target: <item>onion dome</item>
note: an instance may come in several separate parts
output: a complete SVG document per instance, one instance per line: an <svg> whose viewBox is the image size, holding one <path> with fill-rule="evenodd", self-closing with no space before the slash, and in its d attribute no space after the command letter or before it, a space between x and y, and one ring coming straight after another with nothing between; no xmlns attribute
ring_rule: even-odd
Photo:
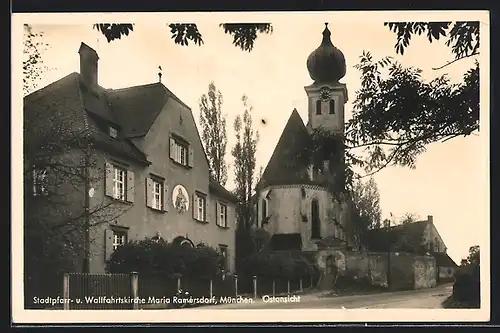
<svg viewBox="0 0 500 333"><path fill-rule="evenodd" d="M331 33L328 28L328 23L325 23L325 29L323 32L323 38L320 46L313 51L309 56L307 60L307 67L311 78L316 82L320 82L324 83L329 82L337 82L346 75L346 67L345 58L342 52L332 44L330 37Z"/></svg>

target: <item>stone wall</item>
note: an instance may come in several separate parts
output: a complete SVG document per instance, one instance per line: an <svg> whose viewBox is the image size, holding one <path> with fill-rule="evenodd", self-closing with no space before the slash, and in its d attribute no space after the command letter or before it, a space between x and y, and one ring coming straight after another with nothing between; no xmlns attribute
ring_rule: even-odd
<svg viewBox="0 0 500 333"><path fill-rule="evenodd" d="M440 267L438 268L439 272L439 282L449 282L454 280L455 272L456 271L455 268L447 267Z"/></svg>
<svg viewBox="0 0 500 333"><path fill-rule="evenodd" d="M436 279L437 275L435 258L426 256L416 256L412 254L402 253L391 253L390 258L387 253L359 252L351 252L336 250L324 250L318 252L316 257L318 266L324 273L328 272L327 266L329 262L334 263L340 275L351 277L355 279L367 279L372 285L386 287L390 284L390 289L395 290L404 290L426 288L434 287L437 283ZM331 256L332 260L327 260Z"/></svg>
<svg viewBox="0 0 500 333"><path fill-rule="evenodd" d="M437 283L436 278L437 277L436 270L437 268L435 260L433 257L425 256L415 256L413 265L414 267L414 281L415 279L414 287L415 289L430 288L435 287Z"/></svg>

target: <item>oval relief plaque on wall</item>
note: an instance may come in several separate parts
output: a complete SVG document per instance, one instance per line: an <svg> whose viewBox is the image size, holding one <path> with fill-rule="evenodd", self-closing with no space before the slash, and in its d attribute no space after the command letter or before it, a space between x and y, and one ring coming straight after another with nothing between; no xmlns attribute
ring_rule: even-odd
<svg viewBox="0 0 500 333"><path fill-rule="evenodd" d="M187 191L184 186L180 185L178 185L173 188L172 197L173 205L177 210L180 213L182 213L188 210L189 210L189 196Z"/></svg>

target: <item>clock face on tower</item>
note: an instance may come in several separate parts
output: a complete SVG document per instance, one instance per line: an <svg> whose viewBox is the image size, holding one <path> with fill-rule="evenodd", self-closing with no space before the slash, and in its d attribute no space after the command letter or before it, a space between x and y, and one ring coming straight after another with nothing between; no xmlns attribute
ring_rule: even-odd
<svg viewBox="0 0 500 333"><path fill-rule="evenodd" d="M331 92L329 88L327 87L322 87L320 91L320 96L321 100L325 101L329 101L331 98Z"/></svg>

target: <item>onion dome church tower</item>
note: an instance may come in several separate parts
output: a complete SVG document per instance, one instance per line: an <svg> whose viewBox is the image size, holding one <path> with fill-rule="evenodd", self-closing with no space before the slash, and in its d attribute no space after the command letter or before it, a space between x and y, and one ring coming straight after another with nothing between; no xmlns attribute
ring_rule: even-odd
<svg viewBox="0 0 500 333"><path fill-rule="evenodd" d="M324 267L324 254L339 249L351 249L355 247L350 228L350 220L348 204L345 200L332 200L331 179L324 171L336 172L341 169L343 175L343 146L339 146L338 159L326 155L323 170L316 170L306 158L296 158L309 155L304 153L309 147L314 130L321 128L342 139L344 132L344 107L347 100L347 89L345 84L338 82L346 75L346 63L343 53L332 44L327 24L324 29L321 44L307 57L307 69L313 83L305 87L308 103L308 119L306 125L297 110L293 110L284 128L280 138L256 188L256 193L253 197L253 224L255 229L268 236L259 238L256 242L258 249L266 248L272 251L302 251L311 254L316 253L319 267ZM331 168L332 161L337 164Z"/></svg>
<svg viewBox="0 0 500 333"><path fill-rule="evenodd" d="M344 135L344 106L348 99L346 85L338 82L346 75L346 63L343 53L333 45L330 38L331 34L326 23L321 44L309 56L307 60L307 67L310 77L314 81L311 85L304 87L308 97L308 129L311 130L320 127L330 131L335 134Z"/></svg>

